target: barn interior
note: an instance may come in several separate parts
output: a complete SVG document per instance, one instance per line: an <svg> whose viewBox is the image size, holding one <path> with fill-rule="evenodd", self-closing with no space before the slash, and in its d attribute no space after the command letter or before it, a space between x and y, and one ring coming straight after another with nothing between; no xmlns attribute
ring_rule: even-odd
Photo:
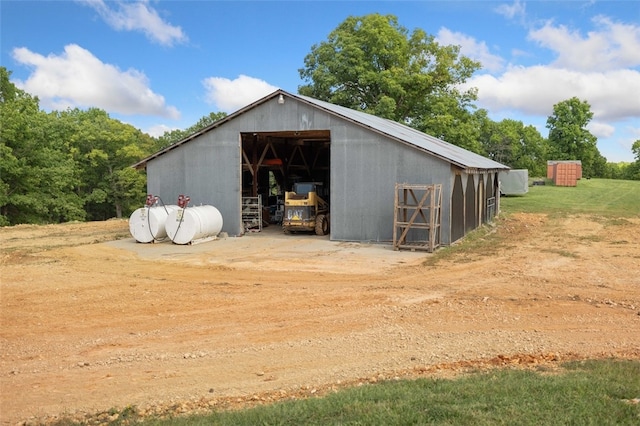
<svg viewBox="0 0 640 426"><path fill-rule="evenodd" d="M309 130L304 131L250 132L241 133L243 221L247 230L258 229L270 224L278 224L282 219L285 191L291 191L296 182L316 182L318 195L328 202L330 197L330 130Z"/></svg>

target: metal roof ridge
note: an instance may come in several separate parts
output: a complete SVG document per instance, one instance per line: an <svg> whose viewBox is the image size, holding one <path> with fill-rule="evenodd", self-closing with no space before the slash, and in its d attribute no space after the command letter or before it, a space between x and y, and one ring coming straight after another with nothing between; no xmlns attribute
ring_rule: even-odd
<svg viewBox="0 0 640 426"><path fill-rule="evenodd" d="M404 124L385 118L376 116L363 111L359 111L306 96L302 95L292 95L308 102L359 124L368 127L393 138L404 142L421 149L452 163L459 165L460 167L473 169L477 168L488 169L509 169L509 167L481 155L428 134ZM449 155L432 150L427 147L416 144L398 135L391 134L380 127L375 126L377 120L401 132L408 132L423 139L430 144L441 145L442 149L454 151L450 154L457 154L456 157L469 157L470 162L465 162L463 158L453 158ZM362 116L362 119L373 121L372 125L368 125L357 118ZM340 114L339 110L343 110L344 114ZM477 164L478 162L487 164L483 165ZM352 117L355 113L356 117Z"/></svg>

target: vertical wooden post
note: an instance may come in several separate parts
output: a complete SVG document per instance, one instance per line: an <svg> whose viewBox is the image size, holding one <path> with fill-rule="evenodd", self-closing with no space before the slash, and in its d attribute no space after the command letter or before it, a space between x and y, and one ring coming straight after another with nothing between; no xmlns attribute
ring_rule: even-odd
<svg viewBox="0 0 640 426"><path fill-rule="evenodd" d="M395 184L394 199L394 215L393 238L393 242L394 250L398 250L398 247L396 246L398 223L397 225L398 219L400 205L399 207L399 197L398 193L399 185L398 183Z"/></svg>
<svg viewBox="0 0 640 426"><path fill-rule="evenodd" d="M257 197L258 188L258 159L257 155L258 143L258 135L254 135L252 146L252 161L251 167L254 172L252 176L252 184L251 197Z"/></svg>

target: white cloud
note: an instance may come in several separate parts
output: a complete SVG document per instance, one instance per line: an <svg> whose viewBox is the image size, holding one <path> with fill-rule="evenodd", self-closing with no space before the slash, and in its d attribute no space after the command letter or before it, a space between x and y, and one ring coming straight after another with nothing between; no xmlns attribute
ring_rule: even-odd
<svg viewBox="0 0 640 426"><path fill-rule="evenodd" d="M511 53L512 57L530 57L531 55L531 53L521 49L515 48L511 50Z"/></svg>
<svg viewBox="0 0 640 426"><path fill-rule="evenodd" d="M548 116L552 114L554 104L575 96L589 103L595 119L613 121L640 117L640 72L633 70L618 70L603 72L581 72L542 66L511 68L500 76L482 75L470 79L465 87L477 87L479 104L492 111L509 110L518 110L527 114Z"/></svg>
<svg viewBox="0 0 640 426"><path fill-rule="evenodd" d="M39 98L43 107L54 109L65 109L71 107L97 107L111 113L118 113L128 115L156 115L174 119L178 118L180 114L175 107L167 106L164 97L155 93L150 89L148 80L144 74L136 70L121 71L117 67L102 62L86 49L74 44L65 46L64 53L58 56L54 55L45 56L32 52L26 48L17 48L13 50L13 59L22 64L35 69L26 80L14 82L18 87Z"/></svg>
<svg viewBox="0 0 640 426"><path fill-rule="evenodd" d="M591 19L592 29L578 30L549 21L534 27L527 20L524 1L516 0L512 3L501 5L493 11L511 20L519 20L520 24L530 29L528 34L529 46L512 50L510 58L527 57L529 62L541 52L527 51L532 43L552 52L555 56L548 62L526 67L509 66L502 71L472 77L462 88L478 87L478 105L488 110L494 116L526 116L527 120L542 122L553 113L553 106L559 102L576 97L589 103L594 116L588 127L593 134L599 138L598 144L604 156L615 161L628 161L632 137L627 129L621 136L621 127L626 123L631 123L631 128L640 128L640 25L631 19L631 23L615 22L609 17L598 15ZM538 129L544 134L544 123ZM480 50L484 47L480 42Z"/></svg>
<svg viewBox="0 0 640 426"><path fill-rule="evenodd" d="M167 132L168 132L179 129L175 127L170 127L166 125L162 124L158 124L153 126L152 126L142 131L153 137L158 137L162 136Z"/></svg>
<svg viewBox="0 0 640 426"><path fill-rule="evenodd" d="M144 0L137 2L125 2L119 1L110 3L117 6L118 10L113 9L103 0L76 0L80 3L86 4L96 10L106 23L117 31L141 31L150 39L163 45L171 46L175 43L186 42L188 38L179 26L174 26L164 21L159 15L157 11L148 5L148 0Z"/></svg>
<svg viewBox="0 0 640 426"><path fill-rule="evenodd" d="M525 3L521 3L520 0L515 0L513 4L509 5L510 4L502 4L493 10L497 13L509 19L519 18L524 20L526 6Z"/></svg>
<svg viewBox="0 0 640 426"><path fill-rule="evenodd" d="M619 161L632 162L636 160L632 152L632 147L634 142L640 139L640 122L636 121L626 123L623 125L618 126L616 133L612 139L611 137L610 145L622 154L612 160L607 157L610 161L619 162Z"/></svg>
<svg viewBox="0 0 640 426"><path fill-rule="evenodd" d="M592 20L595 29L584 35L577 31L571 31L566 27L548 22L538 29L529 31L529 39L558 54L554 62L527 67L510 67L500 74L475 76L466 83L465 87L477 87L479 104L493 112L504 111L515 111L543 117L552 114L554 104L575 96L589 103L594 114L593 129L601 137L611 137L614 131L610 123L628 119L637 120L640 115L640 72L637 68L640 63L640 25L614 22L605 16L597 16Z"/></svg>
<svg viewBox="0 0 640 426"><path fill-rule="evenodd" d="M455 45L460 46L461 54L477 61L481 62L483 69L494 72L502 69L504 65L504 59L491 53L485 42L477 42L474 38L459 32L453 32L446 28L441 28L438 33L436 39L439 44L446 45Z"/></svg>
<svg viewBox="0 0 640 426"><path fill-rule="evenodd" d="M587 129L591 133L598 138L609 138L614 135L615 131L615 127L609 124L602 122L593 120L587 125Z"/></svg>
<svg viewBox="0 0 640 426"><path fill-rule="evenodd" d="M233 112L277 90L278 88L269 84L262 80L244 75L240 75L237 79L233 80L220 77L209 77L202 81L206 89L206 101L217 106L219 110L226 112Z"/></svg>
<svg viewBox="0 0 640 426"><path fill-rule="evenodd" d="M640 26L631 24L616 23L603 16L596 16L593 21L598 30L590 32L584 37L579 31L572 31L563 25L555 26L549 21L543 27L529 32L528 38L557 53L557 58L552 65L557 67L588 71L602 71L640 65Z"/></svg>

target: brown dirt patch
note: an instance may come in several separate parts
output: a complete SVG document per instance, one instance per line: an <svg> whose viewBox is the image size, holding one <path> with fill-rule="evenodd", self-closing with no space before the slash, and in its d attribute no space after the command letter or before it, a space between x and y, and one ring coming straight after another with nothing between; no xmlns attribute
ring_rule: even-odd
<svg viewBox="0 0 640 426"><path fill-rule="evenodd" d="M127 221L47 226L19 226L0 229L1 248L0 417L3 424L50 421L64 415L80 418L117 407L136 406L141 413L186 412L213 407L224 408L321 394L344 386L390 378L440 374L496 366L534 366L572 359L603 357L640 358L640 218L613 221L591 216L550 219L543 215L521 214L503 218L487 237L495 243L483 253L461 251L429 267L422 264L431 255L418 252L397 252L384 245L331 242L327 238L287 236L270 227L265 232L188 246L136 244L128 235Z"/></svg>

